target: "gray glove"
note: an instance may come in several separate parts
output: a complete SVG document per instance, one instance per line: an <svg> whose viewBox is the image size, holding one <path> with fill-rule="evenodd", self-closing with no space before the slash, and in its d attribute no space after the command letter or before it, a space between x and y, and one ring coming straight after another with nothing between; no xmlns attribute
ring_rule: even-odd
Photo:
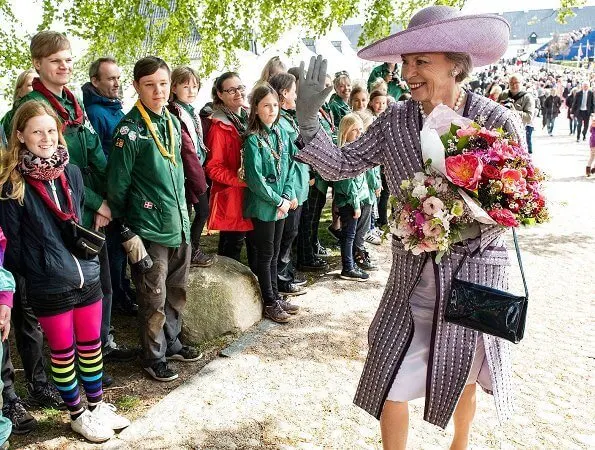
<svg viewBox="0 0 595 450"><path fill-rule="evenodd" d="M333 87L331 86L325 88L325 82L327 66L327 60L318 55L317 57L312 56L306 75L304 76L305 63L301 62L299 70L298 88L296 104L296 116L303 141L306 144L312 140L321 127L318 118L318 114L319 110L325 102Z"/></svg>

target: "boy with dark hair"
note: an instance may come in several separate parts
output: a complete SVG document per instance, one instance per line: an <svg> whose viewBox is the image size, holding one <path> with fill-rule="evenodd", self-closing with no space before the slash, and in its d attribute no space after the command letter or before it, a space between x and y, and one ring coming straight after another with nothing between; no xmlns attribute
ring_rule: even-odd
<svg viewBox="0 0 595 450"><path fill-rule="evenodd" d="M108 165L108 199L115 218L122 219L134 233L141 237L149 255L153 261L153 266L143 273L138 266L132 266L132 274L137 290L144 369L157 381L172 381L179 375L168 365L167 360L196 361L202 356L193 348L182 344L179 339L181 328L181 317L185 304L191 253L189 220L185 198L184 175L181 157L181 134L179 121L165 108L170 94L170 69L162 59L155 57L146 57L135 63L133 84L138 96L136 104L117 127Z"/></svg>

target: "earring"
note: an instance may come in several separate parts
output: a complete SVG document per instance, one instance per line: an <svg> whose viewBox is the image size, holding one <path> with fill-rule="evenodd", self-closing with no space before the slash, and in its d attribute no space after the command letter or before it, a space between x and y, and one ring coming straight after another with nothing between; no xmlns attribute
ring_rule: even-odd
<svg viewBox="0 0 595 450"><path fill-rule="evenodd" d="M457 76L459 72L454 68L450 71L450 76L453 78Z"/></svg>

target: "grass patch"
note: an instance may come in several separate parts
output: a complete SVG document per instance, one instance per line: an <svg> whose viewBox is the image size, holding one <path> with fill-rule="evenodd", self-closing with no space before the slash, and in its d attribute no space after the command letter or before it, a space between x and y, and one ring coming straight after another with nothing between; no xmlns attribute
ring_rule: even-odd
<svg viewBox="0 0 595 450"><path fill-rule="evenodd" d="M115 405L119 410L124 411L129 411L133 409L138 406L140 402L140 397L133 395L124 395L119 398L115 400Z"/></svg>

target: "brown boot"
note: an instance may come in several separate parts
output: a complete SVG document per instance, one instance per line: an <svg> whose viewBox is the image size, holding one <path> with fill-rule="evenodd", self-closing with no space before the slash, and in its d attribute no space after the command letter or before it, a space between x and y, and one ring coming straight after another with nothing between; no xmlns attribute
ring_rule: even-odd
<svg viewBox="0 0 595 450"><path fill-rule="evenodd" d="M272 306L265 306L264 316L276 322L280 323L284 323L289 322L290 318L289 314L285 311L284 311L279 302L275 302Z"/></svg>
<svg viewBox="0 0 595 450"><path fill-rule="evenodd" d="M214 261L214 256L205 254L199 247L194 247L192 251L191 262L191 266L204 267L208 267L212 265Z"/></svg>
<svg viewBox="0 0 595 450"><path fill-rule="evenodd" d="M586 176L589 177L590 177L590 176L592 172L591 168L590 166L586 166Z"/></svg>
<svg viewBox="0 0 595 450"><path fill-rule="evenodd" d="M278 302L282 309L287 313L293 315L298 314L300 307L297 305L291 303L284 298L279 298Z"/></svg>

